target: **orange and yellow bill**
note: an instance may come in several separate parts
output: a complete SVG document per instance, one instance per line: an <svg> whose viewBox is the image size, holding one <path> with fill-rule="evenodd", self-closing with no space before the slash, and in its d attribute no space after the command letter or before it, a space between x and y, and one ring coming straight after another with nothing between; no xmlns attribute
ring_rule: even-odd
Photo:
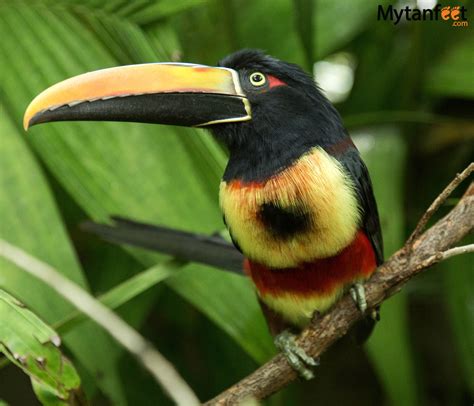
<svg viewBox="0 0 474 406"><path fill-rule="evenodd" d="M142 122L200 126L233 121L245 121L251 119L250 106L242 90L237 72L231 69L188 64L168 63L153 63L125 66L101 70L83 74L66 80L52 86L41 93L29 104L24 116L24 128L28 129L32 125L51 121L82 120L134 121ZM205 107L208 100L209 108Z"/></svg>

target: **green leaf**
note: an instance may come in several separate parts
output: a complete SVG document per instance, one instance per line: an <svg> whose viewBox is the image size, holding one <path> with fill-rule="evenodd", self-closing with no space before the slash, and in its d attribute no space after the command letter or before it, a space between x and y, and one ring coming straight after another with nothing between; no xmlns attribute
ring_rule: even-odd
<svg viewBox="0 0 474 406"><path fill-rule="evenodd" d="M370 135L363 135L355 138L356 143L360 150L369 169L380 214L386 258L402 246L404 235L403 195L404 189L403 179L406 160L406 147L404 142L397 131L390 127L371 129L378 136ZM381 309L381 318L367 344L368 351L379 377L383 384L392 404L414 405L418 404L415 384L416 376L409 342L408 309L407 296L402 292L382 304Z"/></svg>
<svg viewBox="0 0 474 406"><path fill-rule="evenodd" d="M465 39L453 44L447 50L438 63L430 65L429 71L425 81L425 86L428 91L436 95L447 97L459 97L474 98L474 86L472 62L474 59L474 37L466 35Z"/></svg>
<svg viewBox="0 0 474 406"><path fill-rule="evenodd" d="M44 385L40 382L32 380L32 384L33 390L37 398L43 405L50 406L63 406L74 405L78 404L76 400L72 399L64 400L56 396L48 387Z"/></svg>
<svg viewBox="0 0 474 406"><path fill-rule="evenodd" d="M0 143L0 211L2 215L0 236L60 269L67 277L85 287L85 281L50 192L39 166L25 144L23 136L7 115L3 104L0 119L0 135L2 139ZM122 398L120 381L115 366L119 352L114 355L110 350L116 347L109 337L94 325L87 323L64 337L64 341L78 359L96 379L100 387L119 404ZM0 259L0 286L7 289L26 304L50 324L60 320L72 311L72 307L48 287L22 272L8 262Z"/></svg>
<svg viewBox="0 0 474 406"><path fill-rule="evenodd" d="M46 3L51 3L52 7L60 5L64 7L68 7L80 13L102 13L109 16L117 16L121 18L125 18L132 22L139 24L150 24L170 17L176 14L206 3L209 0L136 0L132 2L128 0L114 0L106 2L93 0L85 0L81 1L75 0L42 0Z"/></svg>
<svg viewBox="0 0 474 406"><path fill-rule="evenodd" d="M149 5L137 11L130 16L130 20L140 25L153 23L161 19L170 17L176 14L187 10L194 7L202 5L208 2L208 0L182 0L178 1L174 0L163 0Z"/></svg>
<svg viewBox="0 0 474 406"><path fill-rule="evenodd" d="M115 309L126 303L176 272L183 264L177 260L171 260L159 264L128 279L98 298L102 303L111 309ZM62 332L68 331L87 318L79 311L74 311L73 313L57 323L55 327Z"/></svg>
<svg viewBox="0 0 474 406"><path fill-rule="evenodd" d="M44 392L48 392L56 400L55 404L72 404L75 397L80 388L80 379L73 365L59 350L60 339L56 332L47 325L20 302L4 291L0 289L0 317L2 321L0 325L0 350L16 365L31 377L33 384L41 387ZM43 404L53 404L49 402Z"/></svg>

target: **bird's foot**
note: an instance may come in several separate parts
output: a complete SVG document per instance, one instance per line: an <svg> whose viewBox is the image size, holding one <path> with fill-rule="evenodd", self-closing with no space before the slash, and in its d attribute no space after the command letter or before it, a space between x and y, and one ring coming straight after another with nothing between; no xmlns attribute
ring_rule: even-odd
<svg viewBox="0 0 474 406"><path fill-rule="evenodd" d="M363 284L357 281L350 289L350 293L358 308L364 315L367 309L367 305L365 293L365 289ZM371 309L369 317L376 322L380 321L380 307L378 306Z"/></svg>
<svg viewBox="0 0 474 406"><path fill-rule="evenodd" d="M376 306L375 308L371 309L370 315L371 319L375 321L376 322L380 321L380 306Z"/></svg>
<svg viewBox="0 0 474 406"><path fill-rule="evenodd" d="M356 282L350 289L350 293L358 308L363 315L367 309L367 304L366 300L365 291L363 284L359 282Z"/></svg>
<svg viewBox="0 0 474 406"><path fill-rule="evenodd" d="M301 377L307 380L314 378L313 368L319 365L319 360L313 358L308 355L303 348L299 347L296 341L296 336L287 330L285 330L276 336L274 340L275 346L283 353L294 370L296 370Z"/></svg>

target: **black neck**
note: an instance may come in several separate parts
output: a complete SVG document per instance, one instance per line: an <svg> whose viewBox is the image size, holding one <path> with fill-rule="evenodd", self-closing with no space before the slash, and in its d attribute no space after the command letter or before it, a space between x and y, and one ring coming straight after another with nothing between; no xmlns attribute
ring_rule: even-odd
<svg viewBox="0 0 474 406"><path fill-rule="evenodd" d="M219 138L223 138L229 148L230 158L223 177L224 182L236 179L246 182L263 181L292 165L298 159L313 148L318 146L330 151L332 146L339 143L347 137L339 115L329 102L324 99L323 103L286 103L285 114L274 114L268 115L268 102L266 106L265 118L259 115L258 107L253 109L254 119L248 122L235 124L231 127L223 128L215 133ZM272 116L272 120L267 119Z"/></svg>

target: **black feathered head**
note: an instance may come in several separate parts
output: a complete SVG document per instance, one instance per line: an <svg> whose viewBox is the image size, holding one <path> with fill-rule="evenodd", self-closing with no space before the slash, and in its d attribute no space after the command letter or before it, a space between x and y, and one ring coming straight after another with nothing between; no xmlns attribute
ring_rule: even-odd
<svg viewBox="0 0 474 406"><path fill-rule="evenodd" d="M289 164L313 147L332 145L344 136L344 129L339 114L318 88L313 78L297 65L279 60L258 50L244 49L229 55L219 62L219 66L230 68L238 72L242 89L250 103L252 119L246 122L217 124L209 127L212 133L229 147L231 158L225 177L230 178L236 177L252 179L265 177Z"/></svg>

